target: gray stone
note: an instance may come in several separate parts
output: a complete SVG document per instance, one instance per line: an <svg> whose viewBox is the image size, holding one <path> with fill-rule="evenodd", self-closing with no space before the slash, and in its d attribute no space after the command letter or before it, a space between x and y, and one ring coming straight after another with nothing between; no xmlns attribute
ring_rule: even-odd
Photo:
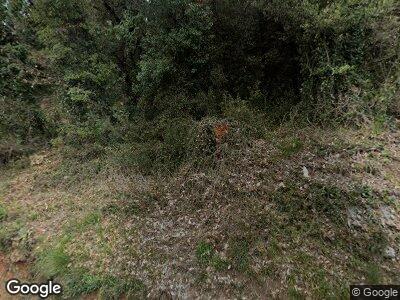
<svg viewBox="0 0 400 300"><path fill-rule="evenodd" d="M396 224L396 217L394 209L388 206L382 206L378 209L380 209L380 218L381 224L385 227L397 227Z"/></svg>
<svg viewBox="0 0 400 300"><path fill-rule="evenodd" d="M384 258L391 259L397 258L396 257L396 253L394 249L395 248L393 248L389 246L384 250Z"/></svg>
<svg viewBox="0 0 400 300"><path fill-rule="evenodd" d="M359 208L355 207L349 207L347 211L347 222L349 227L362 227L362 212Z"/></svg>
<svg viewBox="0 0 400 300"><path fill-rule="evenodd" d="M310 177L309 172L307 168L308 167L303 166L302 170L303 172L303 177L305 178L309 178Z"/></svg>

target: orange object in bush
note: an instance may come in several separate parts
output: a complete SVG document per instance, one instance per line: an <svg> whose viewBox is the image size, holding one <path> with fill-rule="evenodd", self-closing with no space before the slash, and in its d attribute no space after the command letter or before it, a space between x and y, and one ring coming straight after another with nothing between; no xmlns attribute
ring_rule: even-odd
<svg viewBox="0 0 400 300"><path fill-rule="evenodd" d="M214 131L215 137L217 144L220 144L222 140L223 137L228 133L229 129L229 128L228 124L224 123L223 124L219 124L214 127Z"/></svg>

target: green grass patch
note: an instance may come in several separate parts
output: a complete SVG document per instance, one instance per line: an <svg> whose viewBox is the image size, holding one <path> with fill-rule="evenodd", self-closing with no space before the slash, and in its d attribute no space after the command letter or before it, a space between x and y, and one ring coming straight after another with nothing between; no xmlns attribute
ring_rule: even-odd
<svg viewBox="0 0 400 300"><path fill-rule="evenodd" d="M83 228L90 227L88 226L93 226L98 225L101 219L101 214L98 212L92 212L88 214L87 214L80 224Z"/></svg>
<svg viewBox="0 0 400 300"><path fill-rule="evenodd" d="M101 208L101 213L105 215L115 215L121 212L121 206L116 203L110 203L105 206Z"/></svg>
<svg viewBox="0 0 400 300"><path fill-rule="evenodd" d="M273 201L277 204L278 211L284 215L288 224L303 226L307 223L311 226L315 218L310 216L311 213L316 213L318 217L326 217L338 226L344 226L346 222L346 208L350 205L355 202L354 196L334 186L324 185L317 183L313 183L308 186L307 190L301 189L304 184L300 181L286 183L286 187L275 192L272 196Z"/></svg>
<svg viewBox="0 0 400 300"><path fill-rule="evenodd" d="M92 293L100 289L102 285L102 281L101 277L94 275L90 274L83 270L76 270L69 273L68 276L64 276L65 291L64 291L67 296L73 298L78 296Z"/></svg>
<svg viewBox="0 0 400 300"><path fill-rule="evenodd" d="M117 299L124 294L128 299L137 298L142 298L145 296L146 288L144 284L140 281L135 279L123 280L119 278L112 276L106 276L102 278L102 285L99 292L102 298L107 299Z"/></svg>
<svg viewBox="0 0 400 300"><path fill-rule="evenodd" d="M281 250L277 241L276 238L272 237L271 237L267 247L267 254L269 258L274 258L278 256L281 252Z"/></svg>
<svg viewBox="0 0 400 300"><path fill-rule="evenodd" d="M71 260L68 254L66 254L63 243L54 248L44 250L39 256L39 258L36 263L36 268L40 274L47 278L52 278L57 276L63 274L67 273L69 264Z"/></svg>
<svg viewBox="0 0 400 300"><path fill-rule="evenodd" d="M366 280L368 284L379 284L383 282L382 280L382 276L381 271L379 266L373 263L369 263L371 264L367 264L365 268L365 274Z"/></svg>
<svg viewBox="0 0 400 300"><path fill-rule="evenodd" d="M35 211L31 212L28 216L28 219L31 221L36 221L39 217L39 213L37 212L33 212Z"/></svg>
<svg viewBox="0 0 400 300"><path fill-rule="evenodd" d="M74 269L71 265L71 258L66 254L62 245L59 245L57 248L45 250L40 256L36 265L39 275L45 278L58 278L64 287L64 295L65 297L74 299L83 295L87 295L97 291L101 299L118 299L122 296L125 296L129 299L138 299L144 297L146 289L145 285L141 281L134 279L124 279L106 275L100 275L92 274L86 270L82 269Z"/></svg>
<svg viewBox="0 0 400 300"><path fill-rule="evenodd" d="M297 137L294 138L285 140L280 145L279 143L278 148L281 152L284 157L290 157L296 154L302 150L304 146L303 142Z"/></svg>
<svg viewBox="0 0 400 300"><path fill-rule="evenodd" d="M220 257L216 255L214 255L212 261L212 265L215 269L217 271L223 271L227 270L229 266L229 262L227 260L223 259Z"/></svg>
<svg viewBox="0 0 400 300"><path fill-rule="evenodd" d="M86 181L96 178L101 171L107 166L106 161L103 159L80 160L71 154L71 157L64 157L60 165L55 169L50 169L38 175L35 179L34 184L36 188L41 189L63 188L68 189L79 186Z"/></svg>
<svg viewBox="0 0 400 300"><path fill-rule="evenodd" d="M62 277L62 282L64 283L65 289L64 293L66 297L74 299L80 296L90 294L97 291L100 299L120 299L123 295L129 299L143 299L145 295L146 287L141 281L134 279L123 279L108 275L95 275L81 269L82 270L74 270Z"/></svg>
<svg viewBox="0 0 400 300"><path fill-rule="evenodd" d="M293 300L300 300L305 299L305 297L294 285L290 285L288 289L288 299Z"/></svg>
<svg viewBox="0 0 400 300"><path fill-rule="evenodd" d="M23 234L21 234L25 231L23 229L24 224L19 220L15 220L15 221L7 223L7 225L3 224L0 228L0 251L4 252L10 248L12 244L13 238L19 236L20 239L23 239Z"/></svg>
<svg viewBox="0 0 400 300"><path fill-rule="evenodd" d="M81 219L72 221L67 224L65 230L65 237L69 237L70 238L78 233L82 233L83 232L89 228L93 228L97 227L100 223L102 216L101 212L99 211L95 211L87 214Z"/></svg>
<svg viewBox="0 0 400 300"><path fill-rule="evenodd" d="M204 267L211 266L217 271L222 271L227 270L228 266L229 266L229 262L221 258L216 252L211 244L204 242L200 242L202 243L199 243L196 249L196 258L200 265Z"/></svg>
<svg viewBox="0 0 400 300"><path fill-rule="evenodd" d="M229 244L229 248L228 255L229 258L232 263L232 267L237 270L243 272L248 270L250 261L249 251L250 249L250 244L248 240L247 239L238 237L231 240Z"/></svg>
<svg viewBox="0 0 400 300"><path fill-rule="evenodd" d="M3 204L0 203L0 222L4 221L5 220L7 216L7 212L6 209Z"/></svg>
<svg viewBox="0 0 400 300"><path fill-rule="evenodd" d="M196 257L200 264L207 265L209 264L212 258L214 251L214 250L211 244L203 242L199 243L196 249Z"/></svg>

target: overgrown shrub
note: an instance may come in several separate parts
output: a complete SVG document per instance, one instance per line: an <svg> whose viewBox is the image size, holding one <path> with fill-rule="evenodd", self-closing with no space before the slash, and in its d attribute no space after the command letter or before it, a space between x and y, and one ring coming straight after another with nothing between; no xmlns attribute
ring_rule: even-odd
<svg viewBox="0 0 400 300"><path fill-rule="evenodd" d="M395 89L395 81L399 71L399 61L400 33L398 8L399 4L395 1L373 1L367 0L359 1L347 0L330 2L316 1L276 1L268 2L264 7L265 13L279 20L295 38L298 49L298 58L301 68L301 90L302 102L297 109L298 116L308 115L312 120L320 122L348 122L353 124L378 115L387 113L388 108L397 101L394 97L386 94L383 102L379 95L387 89L388 85Z"/></svg>
<svg viewBox="0 0 400 300"><path fill-rule="evenodd" d="M153 173L160 171L171 171L177 168L186 158L189 145L188 143L190 136L191 128L195 125L192 119L183 117L177 118L167 117L163 116L155 120L150 121L143 119L138 119L130 124L122 128L123 133L121 133L124 142L118 145L114 145L112 151L114 155L118 156L117 160L119 164L131 168L136 168L146 174Z"/></svg>
<svg viewBox="0 0 400 300"><path fill-rule="evenodd" d="M51 121L41 107L42 99L48 92L48 80L42 70L42 63L36 50L31 44L30 34L32 33L28 22L22 16L27 10L26 4L19 1L1 1L0 5L1 9L0 36L0 164L31 151L34 146L43 143L44 139L53 133Z"/></svg>
<svg viewBox="0 0 400 300"><path fill-rule="evenodd" d="M400 41L400 3L394 0L345 0L341 1L305 0L213 1L209 0L99 1L3 0L1 7L0 69L1 108L0 113L0 137L24 144L32 142L34 137L58 133L57 141L86 151L82 157L92 157L105 154L110 147L120 148L117 144L129 146L137 157L137 163L150 169L164 161L172 169L191 155L190 135L195 133L203 125L213 119L239 122L262 138L265 127L285 122L290 117L295 124L305 121L325 125L345 123L355 125L376 120L386 120L399 115Z"/></svg>

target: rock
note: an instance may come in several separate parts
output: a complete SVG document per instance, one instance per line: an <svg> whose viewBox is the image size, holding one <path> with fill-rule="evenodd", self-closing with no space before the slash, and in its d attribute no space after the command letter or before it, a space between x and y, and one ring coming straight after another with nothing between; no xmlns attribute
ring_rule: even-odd
<svg viewBox="0 0 400 300"><path fill-rule="evenodd" d="M307 168L308 167L303 166L302 170L303 172L303 177L305 178L309 178L310 177L309 172Z"/></svg>
<svg viewBox="0 0 400 300"><path fill-rule="evenodd" d="M393 248L389 246L384 250L384 258L391 259L397 258L396 257L396 253L394 249L395 248Z"/></svg>
<svg viewBox="0 0 400 300"><path fill-rule="evenodd" d="M400 229L399 227L400 227L398 223L396 221L396 213L393 208L392 208L388 206L382 206L379 208L380 212L380 219L382 226L387 227L392 227L398 229Z"/></svg>
<svg viewBox="0 0 400 300"><path fill-rule="evenodd" d="M347 211L347 222L349 227L358 227L362 228L362 212L359 208L355 207L349 207Z"/></svg>

